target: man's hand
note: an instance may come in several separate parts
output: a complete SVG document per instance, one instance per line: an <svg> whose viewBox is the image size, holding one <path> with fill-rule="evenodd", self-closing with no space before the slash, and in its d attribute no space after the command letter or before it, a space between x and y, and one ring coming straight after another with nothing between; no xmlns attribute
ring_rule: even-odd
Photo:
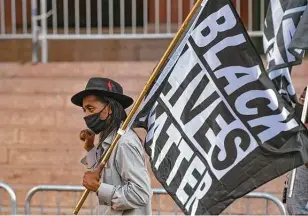
<svg viewBox="0 0 308 216"><path fill-rule="evenodd" d="M100 185L99 179L100 181L100 174L103 169L105 165L105 163L101 163L97 168L97 169L93 171L89 171L84 174L83 181L83 186L90 190L91 191L96 192L98 189Z"/></svg>
<svg viewBox="0 0 308 216"><path fill-rule="evenodd" d="M80 132L80 140L84 141L84 148L86 151L90 151L94 146L94 143L95 135L92 131L88 129L85 129Z"/></svg>

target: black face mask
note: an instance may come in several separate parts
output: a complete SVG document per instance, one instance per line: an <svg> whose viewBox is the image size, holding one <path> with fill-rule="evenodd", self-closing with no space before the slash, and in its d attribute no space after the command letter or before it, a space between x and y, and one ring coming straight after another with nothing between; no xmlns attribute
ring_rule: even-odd
<svg viewBox="0 0 308 216"><path fill-rule="evenodd" d="M99 134L100 132L105 130L106 129L108 125L107 124L107 120L109 116L109 113L105 120L102 120L100 117L101 112L107 107L107 105L98 113L97 113L84 117L85 122L88 128L92 130L95 134Z"/></svg>

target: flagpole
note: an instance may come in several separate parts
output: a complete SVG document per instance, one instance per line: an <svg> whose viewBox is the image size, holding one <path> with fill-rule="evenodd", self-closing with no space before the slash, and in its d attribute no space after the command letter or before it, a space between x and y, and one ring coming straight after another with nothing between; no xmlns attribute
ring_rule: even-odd
<svg viewBox="0 0 308 216"><path fill-rule="evenodd" d="M186 18L181 27L178 31L164 54L158 64L155 68L152 74L145 85L142 91L135 102L132 108L122 126L117 133L117 134L109 148L104 156L100 161L100 163L107 162L113 150L116 146L118 141L120 138L124 133L139 107L143 99L150 89L153 83L156 79L158 77L159 73L167 60L169 56L175 47L180 38L197 10L201 5L204 0L198 0ZM83 194L76 206L73 212L76 216L77 215L82 206L90 192L87 188Z"/></svg>
<svg viewBox="0 0 308 216"><path fill-rule="evenodd" d="M306 124L305 123L305 121L307 116L308 100L308 88L305 95L305 99L303 108L301 118L302 123ZM296 174L296 168L292 170L291 178L289 195L288 195L290 199L292 197L293 193L295 180ZM308 86L306 87L307 89L308 87Z"/></svg>

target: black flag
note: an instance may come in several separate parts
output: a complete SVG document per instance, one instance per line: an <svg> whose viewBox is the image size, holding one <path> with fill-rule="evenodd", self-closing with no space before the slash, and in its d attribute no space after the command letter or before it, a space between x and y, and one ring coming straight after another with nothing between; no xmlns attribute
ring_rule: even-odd
<svg viewBox="0 0 308 216"><path fill-rule="evenodd" d="M143 126L147 131L145 146L146 150L150 157L152 169L156 177L185 214L219 214L235 200L267 182L308 161L307 148L308 142L307 131L300 121L294 117L294 109L282 99L264 70L260 57L253 46L243 25L230 0L205 0L188 27L185 34L178 43L172 54L160 72L159 76L142 104L135 120L135 126Z"/></svg>
<svg viewBox="0 0 308 216"><path fill-rule="evenodd" d="M267 15L265 21L265 26L263 40L265 53L267 54L268 68L267 72L278 90L289 103L296 103L297 101L296 94L291 79L291 75L292 65L301 64L304 53L304 49L307 49L308 45L308 29L307 25L308 19L307 0L298 0L294 1L286 0L271 0L268 9Z"/></svg>

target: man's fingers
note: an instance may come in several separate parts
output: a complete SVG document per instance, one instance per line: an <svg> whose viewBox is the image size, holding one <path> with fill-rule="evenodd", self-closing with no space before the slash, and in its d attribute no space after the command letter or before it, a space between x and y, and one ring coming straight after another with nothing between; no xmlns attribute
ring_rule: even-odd
<svg viewBox="0 0 308 216"><path fill-rule="evenodd" d="M86 130L87 137L88 136L94 136L95 135L92 131L88 130Z"/></svg>
<svg viewBox="0 0 308 216"><path fill-rule="evenodd" d="M81 131L80 134L80 138L83 142L84 141L89 138L95 136L95 134L91 131L87 129L85 129Z"/></svg>
<svg viewBox="0 0 308 216"><path fill-rule="evenodd" d="M80 139L83 141L85 141L86 135L85 136L85 132L83 129L80 133Z"/></svg>

